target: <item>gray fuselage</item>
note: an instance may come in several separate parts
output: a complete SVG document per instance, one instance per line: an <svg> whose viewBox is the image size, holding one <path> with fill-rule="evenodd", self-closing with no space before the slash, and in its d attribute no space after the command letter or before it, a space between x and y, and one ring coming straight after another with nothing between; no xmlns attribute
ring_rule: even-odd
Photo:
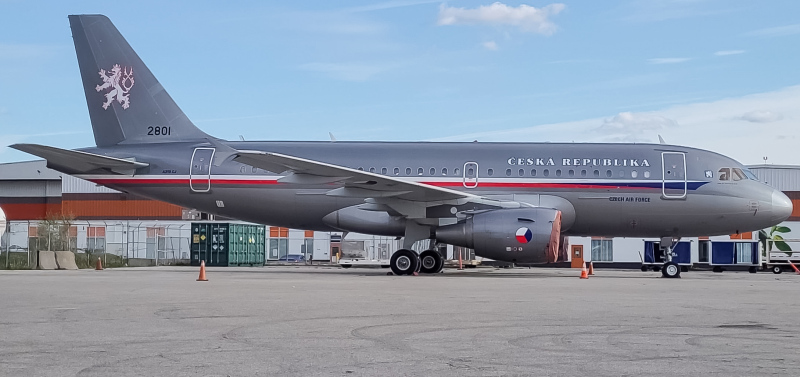
<svg viewBox="0 0 800 377"><path fill-rule="evenodd" d="M709 236L750 231L770 226L788 217L792 209L791 202L785 195L758 181L738 162L722 155L698 149L668 145L637 144L472 143L395 142L223 142L234 149L274 152L453 189L500 200L512 200L562 210L564 234L607 237L622 236L653 237ZM103 174L79 175L84 178L116 189L210 213L257 223L301 229L326 231L335 230L321 221L326 215L340 209L364 203L364 198L331 197L324 194L337 186L333 183L302 185L276 182L281 175L226 159L209 143L154 143L83 149L88 152L149 162L149 166L130 176Z"/></svg>

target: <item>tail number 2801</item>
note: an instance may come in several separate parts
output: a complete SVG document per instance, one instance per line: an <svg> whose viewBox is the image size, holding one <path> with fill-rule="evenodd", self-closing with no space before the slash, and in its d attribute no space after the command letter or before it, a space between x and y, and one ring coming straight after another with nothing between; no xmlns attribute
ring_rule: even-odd
<svg viewBox="0 0 800 377"><path fill-rule="evenodd" d="M163 126L165 127L158 127L148 126L148 131L147 135L160 136L172 135L171 134L171 127Z"/></svg>

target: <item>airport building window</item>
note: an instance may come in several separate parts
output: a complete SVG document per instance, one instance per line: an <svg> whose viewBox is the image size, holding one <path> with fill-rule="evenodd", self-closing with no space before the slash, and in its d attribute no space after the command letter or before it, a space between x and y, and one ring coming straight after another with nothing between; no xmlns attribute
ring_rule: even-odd
<svg viewBox="0 0 800 377"><path fill-rule="evenodd" d="M433 176L436 174L436 169L434 168L430 168L430 175Z"/></svg>
<svg viewBox="0 0 800 377"><path fill-rule="evenodd" d="M611 170L607 170L606 175L609 179L610 178L614 175L613 174Z"/></svg>
<svg viewBox="0 0 800 377"><path fill-rule="evenodd" d="M442 175L447 175L447 168L445 167L446 168L442 168Z"/></svg>
<svg viewBox="0 0 800 377"><path fill-rule="evenodd" d="M557 169L555 173L555 174L557 177L561 177L562 173L563 172L559 169Z"/></svg>
<svg viewBox="0 0 800 377"><path fill-rule="evenodd" d="M525 172L525 170L523 169L519 169L518 174L520 176L524 176Z"/></svg>
<svg viewBox="0 0 800 377"><path fill-rule="evenodd" d="M493 169L489 168L487 171L487 175L489 176L493 176Z"/></svg>
<svg viewBox="0 0 800 377"><path fill-rule="evenodd" d="M508 169L506 169L506 176L509 176L509 178L512 174L512 172L510 168Z"/></svg>
<svg viewBox="0 0 800 377"><path fill-rule="evenodd" d="M400 169L397 167L395 167L393 171L395 176L401 175L400 174Z"/></svg>
<svg viewBox="0 0 800 377"><path fill-rule="evenodd" d="M600 177L600 173L599 170L594 170L593 174L595 178L599 178Z"/></svg>
<svg viewBox="0 0 800 377"><path fill-rule="evenodd" d="M581 177L585 177L587 176L587 172L585 169L581 171Z"/></svg>
<svg viewBox="0 0 800 377"><path fill-rule="evenodd" d="M650 173L649 171L645 171L643 176L645 177L643 178L650 178Z"/></svg>
<svg viewBox="0 0 800 377"><path fill-rule="evenodd" d="M418 175L421 176L424 174L424 169L421 167L419 167L418 170Z"/></svg>
<svg viewBox="0 0 800 377"><path fill-rule="evenodd" d="M635 170L634 169L631 173L631 177L633 178L637 178L638 176L638 172Z"/></svg>
<svg viewBox="0 0 800 377"><path fill-rule="evenodd" d="M543 172L543 176L548 177L549 175L549 171L548 169L544 169Z"/></svg>
<svg viewBox="0 0 800 377"><path fill-rule="evenodd" d="M569 177L574 177L575 173L575 171L571 169L570 169L568 173L569 175Z"/></svg>
<svg viewBox="0 0 800 377"><path fill-rule="evenodd" d="M537 174L537 170L535 169L531 169L531 176L535 177Z"/></svg>
<svg viewBox="0 0 800 377"><path fill-rule="evenodd" d="M386 175L387 175L388 172L387 167L386 169L385 167L381 169L381 174Z"/></svg>
<svg viewBox="0 0 800 377"><path fill-rule="evenodd" d="M609 239L592 239L591 242L591 260L600 262L605 261L609 262L613 261L613 241Z"/></svg>
<svg viewBox="0 0 800 377"><path fill-rule="evenodd" d="M412 174L412 169L409 167L407 167L406 170L406 175L409 176Z"/></svg>

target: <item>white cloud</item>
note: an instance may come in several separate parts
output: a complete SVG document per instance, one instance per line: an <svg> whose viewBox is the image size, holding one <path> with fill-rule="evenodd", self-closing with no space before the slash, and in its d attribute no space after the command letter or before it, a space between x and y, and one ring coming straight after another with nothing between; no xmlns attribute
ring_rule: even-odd
<svg viewBox="0 0 800 377"><path fill-rule="evenodd" d="M796 34L800 34L800 24L794 24L790 25L775 27L761 29L749 32L747 35L754 36L772 37L793 35Z"/></svg>
<svg viewBox="0 0 800 377"><path fill-rule="evenodd" d="M768 156L771 163L782 164L800 164L800 154L796 153L796 140L800 138L800 129L796 126L800 115L800 84L779 90L734 98L722 99L717 101L678 105L647 113L622 113L610 118L597 118L503 130L496 130L449 137L439 140L458 141L486 141L613 142L630 140L633 136L638 141L647 140L657 144L660 133L668 143L711 150L732 157L746 164L762 163L762 156ZM755 124L750 121L742 121L747 113L752 119L771 120L768 129L761 123Z"/></svg>
<svg viewBox="0 0 800 377"><path fill-rule="evenodd" d="M651 59L648 59L648 62L652 64L671 64L682 63L690 60L693 58L655 58Z"/></svg>
<svg viewBox="0 0 800 377"><path fill-rule="evenodd" d="M327 63L322 63L317 62L300 65L300 69L324 73L333 78L348 81L365 81L380 73L384 72L394 67L393 65L382 65L374 64L352 63L345 64Z"/></svg>
<svg viewBox="0 0 800 377"><path fill-rule="evenodd" d="M618 141L632 142L649 140L655 131L660 131L669 128L678 126L676 121L657 114L647 113L640 113L622 112L611 118L605 120L596 130L606 135L608 139Z"/></svg>
<svg viewBox="0 0 800 377"><path fill-rule="evenodd" d="M565 4L555 3L539 8L523 4L517 7L509 6L498 1L490 5L471 9L441 6L438 19L438 25L473 24L504 25L514 26L524 31L533 32L545 35L552 35L558 28L549 18L564 10Z"/></svg>
<svg viewBox="0 0 800 377"><path fill-rule="evenodd" d="M485 48L493 51L498 50L498 46L496 42L494 41L486 41L488 42L483 42L482 45Z"/></svg>
<svg viewBox="0 0 800 377"><path fill-rule="evenodd" d="M721 50L723 51L718 51L713 54L716 56L723 56L736 55L745 53L745 51L743 50Z"/></svg>
<svg viewBox="0 0 800 377"><path fill-rule="evenodd" d="M742 115L739 119L755 123L769 123L778 121L784 118L780 113L762 110L755 110L746 113Z"/></svg>

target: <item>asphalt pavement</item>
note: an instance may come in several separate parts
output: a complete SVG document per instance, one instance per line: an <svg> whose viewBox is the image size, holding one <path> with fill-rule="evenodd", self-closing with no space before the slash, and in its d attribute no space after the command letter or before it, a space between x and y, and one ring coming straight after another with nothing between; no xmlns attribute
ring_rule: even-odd
<svg viewBox="0 0 800 377"><path fill-rule="evenodd" d="M708 375L731 376L798 375L800 369L800 276L792 274L686 272L681 279L662 279L660 273L598 269L589 280L578 279L579 271L563 269L503 269L481 268L424 276L386 276L387 269L344 269L320 266L285 266L257 268L208 268L208 282L196 282L198 271L195 267L166 267L68 271L0 271L0 376L603 376Z"/></svg>

